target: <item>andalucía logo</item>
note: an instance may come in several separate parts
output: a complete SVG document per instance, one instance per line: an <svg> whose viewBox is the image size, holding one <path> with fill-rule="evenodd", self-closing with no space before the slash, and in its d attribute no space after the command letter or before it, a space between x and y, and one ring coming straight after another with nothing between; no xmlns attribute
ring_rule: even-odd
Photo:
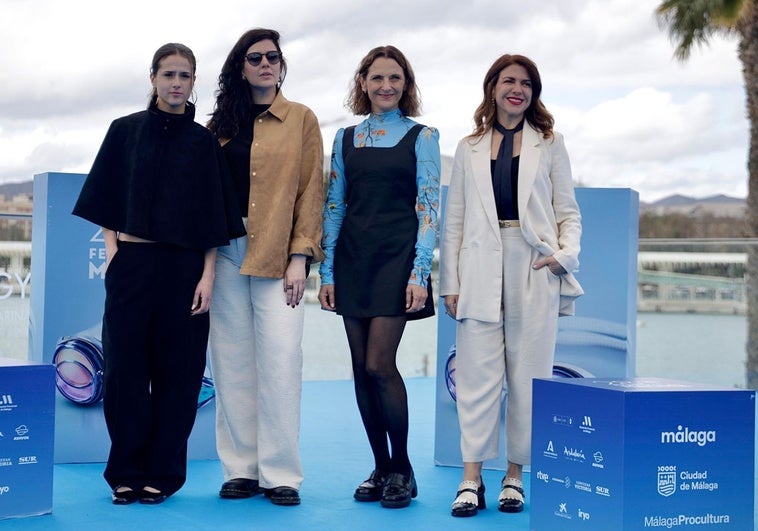
<svg viewBox="0 0 758 531"><path fill-rule="evenodd" d="M549 458L556 459L557 459L558 455L554 448L553 442L554 441L550 440L547 445L546 449L543 453L544 456Z"/></svg>
<svg viewBox="0 0 758 531"><path fill-rule="evenodd" d="M658 466L657 483L657 490L659 494L665 497L671 496L676 490L676 466Z"/></svg>

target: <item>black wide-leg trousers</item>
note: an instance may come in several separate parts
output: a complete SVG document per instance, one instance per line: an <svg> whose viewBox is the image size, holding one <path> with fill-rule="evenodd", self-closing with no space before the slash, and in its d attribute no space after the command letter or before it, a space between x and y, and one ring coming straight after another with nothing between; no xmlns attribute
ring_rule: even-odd
<svg viewBox="0 0 758 531"><path fill-rule="evenodd" d="M195 420L198 396L205 367L209 324L208 313L191 317L190 312L195 289L203 271L204 253L165 244L119 242L119 249L109 265L105 279L106 296L102 336L104 356L104 414L111 441L111 448L104 476L111 487L126 486L135 489L151 486L170 496L183 485L186 478L187 442Z"/></svg>

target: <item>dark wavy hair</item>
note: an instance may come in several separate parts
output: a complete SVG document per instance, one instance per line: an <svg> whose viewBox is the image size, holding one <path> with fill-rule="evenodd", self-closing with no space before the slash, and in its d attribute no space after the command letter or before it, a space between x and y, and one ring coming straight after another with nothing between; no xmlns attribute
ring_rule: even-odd
<svg viewBox="0 0 758 531"><path fill-rule="evenodd" d="M549 138L553 136L553 130L554 120L552 115L546 108L540 99L542 88L542 83L536 64L528 58L522 55L505 54L498 58L489 69L483 81L483 99L474 114L475 129L470 137L480 137L493 127L496 117L497 111L493 96L495 86L503 69L515 64L523 67L528 73L532 86L532 98L529 106L525 112L526 119L532 127L542 132L544 138Z"/></svg>
<svg viewBox="0 0 758 531"><path fill-rule="evenodd" d="M196 72L196 59L191 49L185 45L178 43L168 43L163 45L155 52L151 63L150 74L156 76L160 67L160 62L165 58L177 54L187 59L191 66L193 77ZM154 104L157 98L157 92L154 86L150 95L149 106Z"/></svg>
<svg viewBox="0 0 758 531"><path fill-rule="evenodd" d="M253 101L248 82L241 75L244 66L245 56L251 45L263 40L272 40L277 50L281 53L279 32L271 29L256 28L247 31L237 41L227 56L218 79L218 86L214 108L207 126L219 138L233 138L239 131L239 125L252 119L251 112ZM282 54L280 62L281 68L279 86L283 83L287 70L286 60Z"/></svg>
<svg viewBox="0 0 758 531"><path fill-rule="evenodd" d="M400 50L390 45L375 47L364 57L355 73L352 83L350 93L345 104L348 109L356 115L367 115L371 113L371 103L368 96L361 88L361 79L365 80L369 69L376 59L382 57L395 60L403 70L405 78L405 85L402 97L399 102L399 109L406 117L417 116L421 114L421 103L419 93L415 81L415 76L408 60Z"/></svg>

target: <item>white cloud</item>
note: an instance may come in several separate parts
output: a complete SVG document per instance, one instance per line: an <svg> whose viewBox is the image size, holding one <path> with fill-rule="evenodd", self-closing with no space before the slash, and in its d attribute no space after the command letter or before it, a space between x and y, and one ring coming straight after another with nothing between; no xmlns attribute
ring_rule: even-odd
<svg viewBox="0 0 758 531"><path fill-rule="evenodd" d="M278 28L290 67L284 90L288 98L310 105L323 124L324 145L329 147L337 128L357 121L343 106L352 74L362 56L375 45L395 44L409 56L421 88L425 113L419 120L440 130L442 152L451 156L459 138L471 131L473 111L481 99L481 80L494 58L505 52L525 53L537 62L544 82L543 99L556 118L556 129L565 134L576 176L588 185L635 187L647 201L672 193L746 195L748 134L741 71L735 41L716 37L708 48L696 50L685 64L673 60L673 46L652 15L660 0L547 0L517 3L498 0L419 0L388 0L377 6L340 0L284 0L265 6L241 0L230 0L217 6L198 0L169 4L139 0L118 4L86 0L3 0L3 16L0 20L0 180L24 180L41 171L87 171L111 119L144 107L150 86L147 77L150 59L157 46L170 41L184 42L194 50L198 60L198 122L205 122L212 107L218 72L231 46L247 28L259 26Z"/></svg>

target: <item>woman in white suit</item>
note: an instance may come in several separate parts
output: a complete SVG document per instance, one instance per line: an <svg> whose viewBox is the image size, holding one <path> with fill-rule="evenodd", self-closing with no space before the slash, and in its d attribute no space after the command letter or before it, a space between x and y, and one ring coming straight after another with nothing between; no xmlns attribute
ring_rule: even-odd
<svg viewBox="0 0 758 531"><path fill-rule="evenodd" d="M507 469L497 502L500 512L519 512L523 510L522 466L530 462L532 379L551 376L559 315L573 315L573 302L583 291L571 272L577 269L582 219L575 199L568 155L561 135L553 130L553 117L540 101L541 81L536 65L523 55L502 55L490 68L483 82L483 100L474 114L475 131L460 141L455 156L445 212L444 232L441 250L441 292L448 315L457 320L456 361L456 390L464 473L452 509L452 516L472 516L485 507L482 462L498 456L503 378L507 383L508 394L506 411Z"/></svg>

